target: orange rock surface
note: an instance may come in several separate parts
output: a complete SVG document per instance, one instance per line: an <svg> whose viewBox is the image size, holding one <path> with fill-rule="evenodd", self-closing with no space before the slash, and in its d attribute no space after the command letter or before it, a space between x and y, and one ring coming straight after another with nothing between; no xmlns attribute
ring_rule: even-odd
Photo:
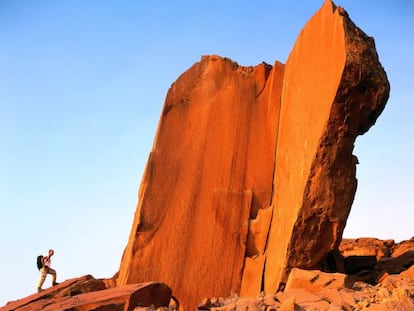
<svg viewBox="0 0 414 311"><path fill-rule="evenodd" d="M389 86L386 75L378 60L373 41L351 22L346 12L327 0L319 11L314 15L301 32L287 61L285 69L276 157L275 182L272 204L274 209L267 249L265 272L265 291L274 292L280 284L286 282L288 274L291 268L317 269L330 250L338 247L350 210L356 189L356 180L355 175L357 159L352 154L356 137L366 132L382 111L388 98Z"/></svg>
<svg viewBox="0 0 414 311"><path fill-rule="evenodd" d="M260 209L270 207L274 162L275 140L279 110L283 65L277 62L274 67L264 64L253 67L242 67L231 61L217 56L206 56L187 71L171 86L166 99L158 130L141 185L138 206L130 238L121 263L118 284L124 284L142 282L146 280L165 280L178 298L191 311L204 295L216 296L240 291L249 227L249 219L255 218ZM263 253L264 243L262 236L261 240ZM251 252L259 252L251 246Z"/></svg>
<svg viewBox="0 0 414 311"><path fill-rule="evenodd" d="M122 258L117 284L122 285L153 280L167 283L186 310L194 310L203 297L225 297L235 292L250 297L262 291L275 292L281 283L286 282L291 268L318 269L328 252L338 247L356 189L355 171L357 160L352 154L355 138L370 129L382 111L388 98L389 86L386 75L378 60L373 41L352 23L343 9L327 0L302 30L285 66L277 61L273 67L264 63L253 67L243 67L228 59L213 55L204 57L178 78L168 91L155 139L139 191L139 200L129 239Z"/></svg>

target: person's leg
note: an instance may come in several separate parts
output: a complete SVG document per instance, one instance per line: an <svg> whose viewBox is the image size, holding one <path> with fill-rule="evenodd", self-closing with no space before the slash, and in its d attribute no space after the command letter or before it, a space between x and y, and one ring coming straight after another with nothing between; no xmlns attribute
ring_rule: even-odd
<svg viewBox="0 0 414 311"><path fill-rule="evenodd" d="M56 278L57 277L56 272L54 269L50 268L49 267L47 273L52 275L52 285L57 285Z"/></svg>
<svg viewBox="0 0 414 311"><path fill-rule="evenodd" d="M38 292L40 292L42 290L42 286L46 278L47 272L47 271L46 267L42 267L40 271L41 274L40 277L37 287Z"/></svg>

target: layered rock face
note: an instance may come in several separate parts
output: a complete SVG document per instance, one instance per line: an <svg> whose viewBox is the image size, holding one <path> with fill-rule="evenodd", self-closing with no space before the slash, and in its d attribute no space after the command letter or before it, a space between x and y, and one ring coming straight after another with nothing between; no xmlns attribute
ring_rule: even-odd
<svg viewBox="0 0 414 311"><path fill-rule="evenodd" d="M168 92L154 143L140 187L138 204L129 240L121 262L117 284L122 285L153 280L167 283L186 310L193 310L204 296L226 297L232 292L251 297L263 290L272 294L285 282L292 268L318 269L330 251L338 247L356 189L355 167L357 161L352 152L356 137L364 133L373 125L385 106L389 91L388 81L375 50L374 42L352 23L345 11L328 0L303 28L285 66L277 61L273 67L264 63L254 67L243 67L230 60L216 56L206 56L179 77Z"/></svg>

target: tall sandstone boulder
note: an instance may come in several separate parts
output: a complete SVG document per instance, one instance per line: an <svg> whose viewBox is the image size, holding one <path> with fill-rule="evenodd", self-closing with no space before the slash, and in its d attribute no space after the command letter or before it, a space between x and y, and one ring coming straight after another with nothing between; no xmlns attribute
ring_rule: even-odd
<svg viewBox="0 0 414 311"><path fill-rule="evenodd" d="M276 290L280 282L285 282L290 269L294 267L309 269L320 268L321 263L329 251L338 247L355 194L357 183L355 176L357 159L352 153L356 137L364 133L373 125L385 106L389 93L389 84L385 73L378 60L373 39L369 37L350 20L346 11L327 0L319 11L314 15L301 32L287 61L283 82L282 99L276 155L275 184L272 201L273 214L268 243L265 273L265 290L270 291Z"/></svg>
<svg viewBox="0 0 414 311"><path fill-rule="evenodd" d="M223 297L236 293L246 296L256 295L259 291L274 292L285 282L291 268L318 269L329 252L338 246L352 203L356 188L355 172L357 159L352 154L355 138L369 130L383 110L389 94L389 83L375 51L374 41L353 24L343 9L327 0L302 30L285 66L277 61L273 66L264 63L254 67L243 67L228 59L217 56L205 56L177 79L168 91L154 143L139 190L139 200L129 240L123 255L117 285L150 281L166 282L186 310L194 310L203 297Z"/></svg>
<svg viewBox="0 0 414 311"><path fill-rule="evenodd" d="M278 114L279 114L283 64L276 63L274 67L264 64L254 67L241 67L232 61L215 56L207 56L184 73L172 86L168 93L153 148L150 155L139 193L139 202L128 244L123 257L119 273L119 284L136 283L145 280L165 280L183 305L193 310L203 296L216 296L240 291L249 227L249 220L256 217L260 209L269 208L271 199Z"/></svg>

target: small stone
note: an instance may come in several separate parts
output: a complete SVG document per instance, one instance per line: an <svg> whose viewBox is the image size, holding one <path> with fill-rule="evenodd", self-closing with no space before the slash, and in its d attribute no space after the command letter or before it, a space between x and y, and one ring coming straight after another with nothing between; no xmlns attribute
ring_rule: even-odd
<svg viewBox="0 0 414 311"><path fill-rule="evenodd" d="M202 299L201 303L198 306L198 310L209 310L211 306L211 302L209 298L207 297L203 299Z"/></svg>
<svg viewBox="0 0 414 311"><path fill-rule="evenodd" d="M273 296L268 296L264 297L263 302L266 304L264 305L271 306L279 306L280 304L280 303L276 297L272 295Z"/></svg>
<svg viewBox="0 0 414 311"><path fill-rule="evenodd" d="M212 297L211 300L211 306L214 307L219 307L220 305L219 299L216 297Z"/></svg>
<svg viewBox="0 0 414 311"><path fill-rule="evenodd" d="M385 288L380 288L377 293L377 297L382 300L386 298L389 298L390 294L390 292Z"/></svg>
<svg viewBox="0 0 414 311"><path fill-rule="evenodd" d="M361 301L357 303L358 307L366 308L370 306L370 302L368 301Z"/></svg>

